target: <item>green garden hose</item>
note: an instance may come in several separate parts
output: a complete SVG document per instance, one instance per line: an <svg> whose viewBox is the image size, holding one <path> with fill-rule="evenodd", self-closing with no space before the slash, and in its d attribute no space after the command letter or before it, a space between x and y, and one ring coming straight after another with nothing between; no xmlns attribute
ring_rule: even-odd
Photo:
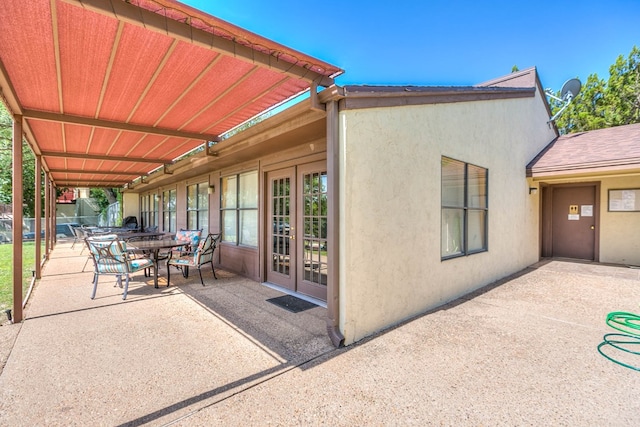
<svg viewBox="0 0 640 427"><path fill-rule="evenodd" d="M606 323L611 327L627 334L638 336L640 336L640 316L636 314L625 312L612 312L607 315Z"/></svg>
<svg viewBox="0 0 640 427"><path fill-rule="evenodd" d="M635 355L640 355L640 352L631 350L627 347L636 345L640 345L640 337L623 334L607 334L604 336L604 340L598 347L598 351L602 356L619 365L638 371L640 371L640 368L613 358L603 352L602 347L607 345L621 351Z"/></svg>
<svg viewBox="0 0 640 427"><path fill-rule="evenodd" d="M604 335L603 342L599 344L597 348L599 353L610 361L633 370L640 371L640 367L625 363L608 355L603 351L603 347L608 346L617 350L637 356L640 355L640 351L634 351L632 348L640 350L640 347L633 347L640 345L640 316L636 314L625 312L612 312L607 315L606 322L608 326L625 333L623 334L613 333Z"/></svg>

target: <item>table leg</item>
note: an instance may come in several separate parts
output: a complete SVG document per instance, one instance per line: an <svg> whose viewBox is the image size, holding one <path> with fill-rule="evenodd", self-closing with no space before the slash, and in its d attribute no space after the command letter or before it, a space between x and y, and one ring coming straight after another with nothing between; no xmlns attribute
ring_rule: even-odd
<svg viewBox="0 0 640 427"><path fill-rule="evenodd" d="M158 263L159 249L155 249L153 253L154 269L154 288L158 289Z"/></svg>

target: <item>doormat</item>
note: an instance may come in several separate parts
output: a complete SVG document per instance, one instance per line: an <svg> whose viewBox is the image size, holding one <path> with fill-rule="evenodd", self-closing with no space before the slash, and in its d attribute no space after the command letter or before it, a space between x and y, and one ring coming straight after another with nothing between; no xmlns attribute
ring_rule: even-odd
<svg viewBox="0 0 640 427"><path fill-rule="evenodd" d="M286 295L278 297L265 300L291 312L296 313L304 311L318 306L314 304L293 296L289 295Z"/></svg>

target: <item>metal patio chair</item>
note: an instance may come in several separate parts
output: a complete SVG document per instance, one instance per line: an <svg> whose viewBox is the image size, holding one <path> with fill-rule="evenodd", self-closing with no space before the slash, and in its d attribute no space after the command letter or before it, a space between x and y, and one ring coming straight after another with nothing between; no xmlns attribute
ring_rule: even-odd
<svg viewBox="0 0 640 427"><path fill-rule="evenodd" d="M82 227L78 226L73 226L69 225L69 227L74 237L74 241L72 244L71 249L74 249L76 243L81 242L83 243L86 237L87 237ZM80 251L81 255L84 249L84 245L83 245Z"/></svg>
<svg viewBox="0 0 640 427"><path fill-rule="evenodd" d="M125 283L123 293L123 301L127 297L130 275L132 273L149 268L154 268L154 264L152 260L148 258L133 258L126 252L126 243L116 238L112 239L99 238L101 239L88 238L86 241L94 261L94 265L95 269L94 274L93 289L91 299L95 297L100 274L115 275L117 279L116 285L122 286L122 277L125 276Z"/></svg>
<svg viewBox="0 0 640 427"><path fill-rule="evenodd" d="M217 246L221 239L221 234L208 234L206 238L199 243L193 250L180 252L174 259L174 252L172 251L167 261L167 283L170 284L170 267L173 266L181 270L185 278L188 277L188 270L190 267L197 268L199 273L202 286L204 286L204 283L201 271L201 267L210 262L214 277L217 281L217 277L213 263L213 257Z"/></svg>

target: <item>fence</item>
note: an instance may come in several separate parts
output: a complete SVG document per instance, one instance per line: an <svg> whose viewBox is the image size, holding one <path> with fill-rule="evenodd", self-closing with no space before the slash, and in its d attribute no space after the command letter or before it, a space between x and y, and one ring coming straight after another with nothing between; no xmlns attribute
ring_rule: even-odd
<svg viewBox="0 0 640 427"><path fill-rule="evenodd" d="M56 218L56 237L72 237L73 233L70 226L87 225L98 225L98 216L65 216ZM12 239L12 218L0 218L0 243L11 243ZM31 240L35 239L35 218L23 218L23 222L22 231L24 240ZM41 236L44 237L45 222L43 218L41 221Z"/></svg>
<svg viewBox="0 0 640 427"><path fill-rule="evenodd" d="M56 237L72 237L73 233L70 226L88 225L89 226L121 226L122 218L119 202L115 202L109 206L105 213L99 214L79 216L61 214L63 215L56 217ZM9 214L0 215L0 243L10 243L12 240L12 218L9 210ZM31 240L35 239L35 218L23 218L23 239L27 240ZM44 238L45 220L41 219L41 234Z"/></svg>

